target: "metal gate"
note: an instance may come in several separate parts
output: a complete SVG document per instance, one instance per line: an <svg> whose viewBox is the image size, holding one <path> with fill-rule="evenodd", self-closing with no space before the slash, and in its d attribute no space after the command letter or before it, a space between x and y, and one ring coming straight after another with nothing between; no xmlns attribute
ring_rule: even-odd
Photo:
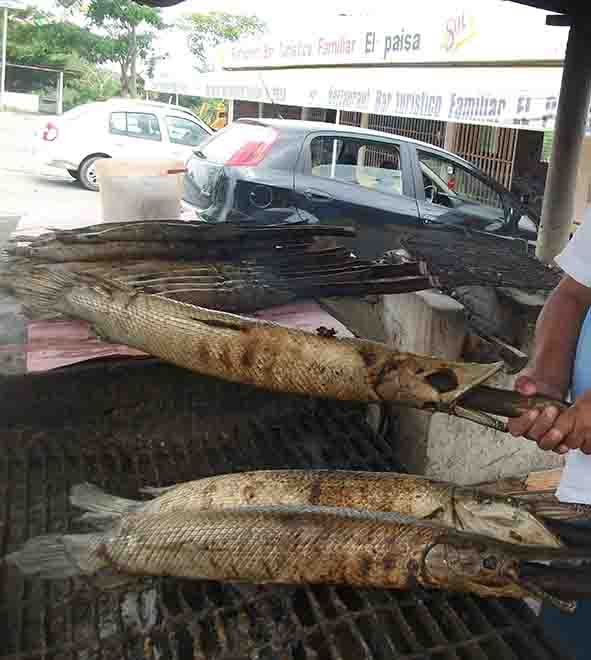
<svg viewBox="0 0 591 660"><path fill-rule="evenodd" d="M339 123L343 125L358 127L361 125L361 113L357 112L347 111L341 111Z"/></svg>
<svg viewBox="0 0 591 660"><path fill-rule="evenodd" d="M457 124L452 128L454 136L450 150L472 163L492 178L507 188L511 186L518 133L518 129L462 124Z"/></svg>
<svg viewBox="0 0 591 660"><path fill-rule="evenodd" d="M423 119L404 117L369 114L368 128L395 134L407 137L438 146L443 147L445 140L445 122Z"/></svg>

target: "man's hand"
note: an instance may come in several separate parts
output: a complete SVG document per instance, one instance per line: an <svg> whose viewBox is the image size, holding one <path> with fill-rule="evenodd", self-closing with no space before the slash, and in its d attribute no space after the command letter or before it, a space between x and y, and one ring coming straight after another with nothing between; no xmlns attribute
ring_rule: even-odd
<svg viewBox="0 0 591 660"><path fill-rule="evenodd" d="M563 454L572 449L579 449L587 454L591 454L591 390L577 399L572 406L561 414L559 409L553 406L549 406L541 410L533 410L520 417L509 421L509 430L515 437L524 436L535 441L541 449L554 451ZM516 380L515 389L526 396L530 396L539 393L556 398L561 398L563 393L555 387L545 384L526 372Z"/></svg>

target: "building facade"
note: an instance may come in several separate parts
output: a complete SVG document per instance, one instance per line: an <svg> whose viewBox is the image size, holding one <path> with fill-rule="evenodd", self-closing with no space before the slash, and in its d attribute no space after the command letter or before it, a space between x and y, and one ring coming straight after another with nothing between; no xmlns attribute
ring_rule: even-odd
<svg viewBox="0 0 591 660"><path fill-rule="evenodd" d="M433 3L417 0L410 5L396 5L397 12L373 18L341 17L326 29L238 42L221 47L216 54L216 70L193 80L190 94L228 99L231 118L281 116L285 118L318 120L370 128L403 135L441 146L466 158L509 189L529 195L532 206L541 210L548 155L560 87L567 29L545 26L545 12L496 0L480 4ZM586 205L591 202L591 143L586 147L580 175L575 220L579 220Z"/></svg>

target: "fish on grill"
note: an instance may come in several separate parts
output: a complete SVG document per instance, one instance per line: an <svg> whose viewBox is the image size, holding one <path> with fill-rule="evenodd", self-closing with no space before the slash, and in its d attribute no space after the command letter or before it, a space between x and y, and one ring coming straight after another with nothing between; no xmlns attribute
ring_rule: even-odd
<svg viewBox="0 0 591 660"><path fill-rule="evenodd" d="M275 505L343 508L379 512L393 512L419 519L428 519L461 531L468 531L509 543L562 547L559 538L522 505L507 497L486 495L475 489L414 475L333 470L263 470L210 477L161 488L143 490L156 498L149 501L130 500L111 495L88 483L76 485L71 490L70 503L88 512L82 519L93 522L132 513L153 514L174 511L194 511L251 506L271 506Z"/></svg>
<svg viewBox="0 0 591 660"><path fill-rule="evenodd" d="M0 270L0 288L13 292L32 316L52 319L60 315L89 322L98 336L108 341L127 345L181 367L226 380L282 392L366 403L389 402L464 416L478 422L504 431L505 424L481 412L517 417L528 409L550 405L545 397L524 397L514 392L477 387L500 369L502 363L488 364L462 363L397 351L383 344L365 340L324 336L278 326L271 323L174 301L162 296L142 293L126 285L89 274L71 272L56 265L33 265L27 262L8 260ZM559 407L567 404L550 402Z"/></svg>
<svg viewBox="0 0 591 660"><path fill-rule="evenodd" d="M454 362L396 351L385 345L371 341L323 336L278 326L271 323L181 303L159 296L143 294L129 287L87 274L83 275L49 267L18 264L0 273L0 287L12 290L33 315L49 318L59 314L89 322L97 334L108 341L125 344L187 369L226 380L283 392L359 402L389 401L419 407L447 408L468 390L498 371L500 364L485 365Z"/></svg>
<svg viewBox="0 0 591 660"><path fill-rule="evenodd" d="M556 578L554 569L547 574L539 561L576 559L586 555L572 549L506 544L483 536L455 531L432 522L422 521L390 513L372 513L341 509L275 506L271 507L240 507L232 509L128 514L118 519L107 529L96 533L51 535L30 539L21 550L5 557L7 562L18 566L23 573L49 579L72 577L79 575L162 576L237 582L310 584L322 583L407 589L416 586L477 594L483 596L522 598L528 596L544 599L565 609L574 609L574 603L560 601L551 594ZM523 577L520 572L524 563L538 571L533 578ZM545 590L535 584L543 578Z"/></svg>

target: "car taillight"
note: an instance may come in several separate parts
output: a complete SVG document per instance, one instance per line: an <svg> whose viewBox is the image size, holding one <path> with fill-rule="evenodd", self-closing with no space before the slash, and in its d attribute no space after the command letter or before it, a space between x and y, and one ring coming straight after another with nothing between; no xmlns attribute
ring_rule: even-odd
<svg viewBox="0 0 591 660"><path fill-rule="evenodd" d="M48 122L45 127L43 131L42 138L45 141L54 141L58 136L58 129L56 125L51 122Z"/></svg>
<svg viewBox="0 0 591 660"><path fill-rule="evenodd" d="M226 161L226 165L239 166L251 166L258 165L264 158L276 140L278 135L276 129L268 128L263 139L247 141Z"/></svg>

